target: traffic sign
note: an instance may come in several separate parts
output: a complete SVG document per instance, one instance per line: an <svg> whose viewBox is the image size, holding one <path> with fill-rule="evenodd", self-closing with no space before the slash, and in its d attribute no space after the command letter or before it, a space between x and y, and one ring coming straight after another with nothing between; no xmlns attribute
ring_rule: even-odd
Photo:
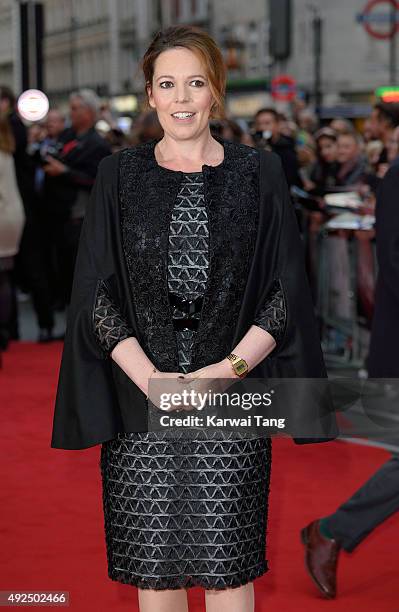
<svg viewBox="0 0 399 612"><path fill-rule="evenodd" d="M398 19L399 3L394 0L369 0L363 12L357 15L356 20L363 25L367 33L374 38L382 40L393 38L398 30Z"/></svg>
<svg viewBox="0 0 399 612"><path fill-rule="evenodd" d="M297 82L292 76L288 75L281 75L274 78L271 83L271 92L272 96L275 100L282 101L291 101L296 97L297 93Z"/></svg>

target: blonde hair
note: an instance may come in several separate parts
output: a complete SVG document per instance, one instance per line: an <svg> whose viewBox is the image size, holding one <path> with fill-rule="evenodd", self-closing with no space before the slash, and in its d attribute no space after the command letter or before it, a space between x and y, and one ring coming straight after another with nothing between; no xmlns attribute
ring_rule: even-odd
<svg viewBox="0 0 399 612"><path fill-rule="evenodd" d="M196 26L186 25L175 25L158 32L153 39L143 57L142 68L144 74L147 98L145 107L149 108L148 91L148 86L152 87L155 61L162 52L177 47L183 47L197 54L204 65L210 89L215 101L211 109L210 118L215 119L222 119L226 118L224 101L226 86L226 69L222 53L213 38L204 30Z"/></svg>

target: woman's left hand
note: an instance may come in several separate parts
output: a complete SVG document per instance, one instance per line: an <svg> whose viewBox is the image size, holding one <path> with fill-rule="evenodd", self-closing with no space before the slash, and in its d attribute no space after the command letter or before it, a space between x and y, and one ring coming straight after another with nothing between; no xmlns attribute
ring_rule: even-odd
<svg viewBox="0 0 399 612"><path fill-rule="evenodd" d="M227 389L232 383L239 379L235 374L228 359L209 365L184 375L184 377L188 382L182 381L182 386L187 392L194 391L195 394L217 393L221 393ZM183 410L194 410L196 405L191 405Z"/></svg>

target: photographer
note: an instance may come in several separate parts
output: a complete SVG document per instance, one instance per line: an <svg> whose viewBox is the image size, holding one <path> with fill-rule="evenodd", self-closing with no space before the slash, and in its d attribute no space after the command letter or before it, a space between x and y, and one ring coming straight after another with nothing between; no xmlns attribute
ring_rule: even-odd
<svg viewBox="0 0 399 612"><path fill-rule="evenodd" d="M47 163L47 155L57 155L60 148L59 138L65 129L65 120L63 116L58 110L53 108L49 112L43 125L44 133L36 139L32 139L28 146L27 151L34 169L34 200L35 221L34 242L30 250L29 265L31 283L31 295L39 326L38 342L45 342L52 339L52 332L54 325L54 307L61 296L60 285L60 267L59 242L62 241L63 221L57 213L57 207L50 204L46 195L45 184L46 174L43 168Z"/></svg>
<svg viewBox="0 0 399 612"><path fill-rule="evenodd" d="M270 150L278 154L281 160L288 184L291 185L303 186L299 173L299 165L294 141L291 137L286 136L281 133L280 118L278 112L272 108L262 108L255 114L252 134L257 148L262 148Z"/></svg>
<svg viewBox="0 0 399 612"><path fill-rule="evenodd" d="M71 126L60 135L56 150L53 155L47 154L43 170L45 174L43 189L45 208L52 217L57 219L58 227L62 227L59 237L60 261L62 265L61 276L63 284L63 299L67 305L70 299L73 272L81 227L91 189L95 179L99 162L111 152L110 145L94 130L99 108L99 99L93 91L85 89L70 95L70 112Z"/></svg>

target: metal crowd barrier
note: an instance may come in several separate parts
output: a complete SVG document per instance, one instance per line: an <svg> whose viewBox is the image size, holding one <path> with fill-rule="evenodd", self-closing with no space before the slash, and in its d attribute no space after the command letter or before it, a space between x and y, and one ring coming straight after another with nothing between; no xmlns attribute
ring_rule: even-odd
<svg viewBox="0 0 399 612"><path fill-rule="evenodd" d="M321 225L317 234L311 257L312 262L309 276L316 313L318 318L321 341L327 367L332 368L349 368L364 369L367 356L371 323L370 306L366 317L361 307L364 300L364 289L361 284L361 266L368 266L367 274L372 274L375 283L377 267L372 217L367 217L331 210L328 219ZM298 195L294 188L293 196L308 262L312 239L309 228L312 211L307 207L300 204L303 194ZM366 252L368 261L362 261ZM368 291L368 299L370 302L370 285ZM367 246L362 240L367 240Z"/></svg>

